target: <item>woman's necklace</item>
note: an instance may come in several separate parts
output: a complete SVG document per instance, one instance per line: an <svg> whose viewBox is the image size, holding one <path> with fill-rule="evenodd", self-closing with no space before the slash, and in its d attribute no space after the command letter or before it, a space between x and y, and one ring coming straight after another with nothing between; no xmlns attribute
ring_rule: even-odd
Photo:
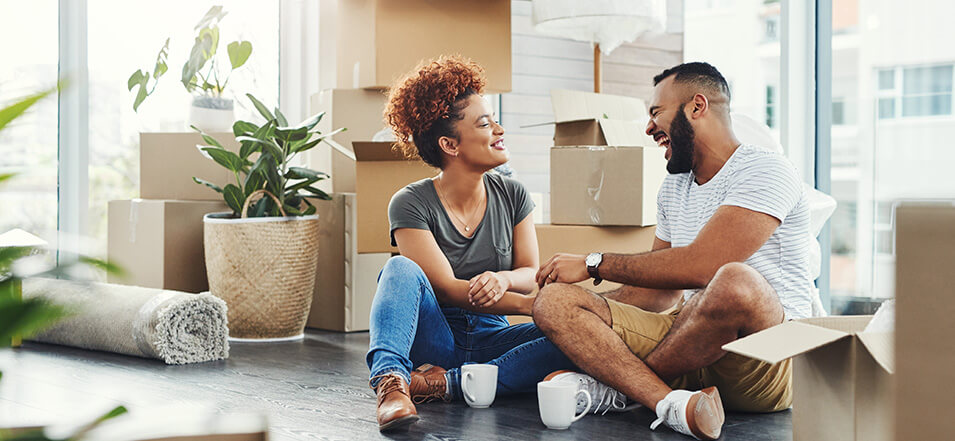
<svg viewBox="0 0 955 441"><path fill-rule="evenodd" d="M436 184L438 183L436 180L435 187L437 188L439 196L443 202L444 202L452 216L460 223L464 225L465 232L470 232L470 222L466 222L459 217L455 212L453 208L450 204L448 199L444 195L439 185ZM479 203L471 214L467 219L472 220L480 207L481 203ZM437 180L443 180L440 176Z"/></svg>

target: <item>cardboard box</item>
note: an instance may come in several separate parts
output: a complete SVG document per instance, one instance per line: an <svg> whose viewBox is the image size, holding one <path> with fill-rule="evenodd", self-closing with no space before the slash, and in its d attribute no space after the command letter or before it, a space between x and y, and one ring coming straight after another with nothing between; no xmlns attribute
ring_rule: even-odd
<svg viewBox="0 0 955 441"><path fill-rule="evenodd" d="M208 286L203 249L203 216L208 213L230 211L223 201L186 201L133 199L110 201L108 205L108 261L122 267L125 272L123 276L109 274L107 282L196 293L208 290Z"/></svg>
<svg viewBox="0 0 955 441"><path fill-rule="evenodd" d="M386 127L382 117L387 97L383 91L359 89L329 89L313 95L311 99L311 113L327 112L317 127L323 134L342 127L348 129L332 137L329 143L321 143L307 153L308 167L331 174L331 180L319 182L319 187L327 192L355 192L355 160L351 142L358 140L372 140L375 134ZM331 143L336 144L334 148Z"/></svg>
<svg viewBox="0 0 955 441"><path fill-rule="evenodd" d="M916 440L951 439L952 435L947 416L955 406L955 398L950 389L955 380L955 341L951 338L955 333L955 276L952 270L955 259L955 202L949 201L944 203L907 203L896 208L895 217L896 240L896 325L897 371L896 380L897 400L895 432L895 440Z"/></svg>
<svg viewBox="0 0 955 441"><path fill-rule="evenodd" d="M655 227L605 227L539 224L535 226L538 240L541 266L554 255L558 253L587 254L594 252L621 253L638 253L650 251L653 245L655 234ZM618 288L620 284L608 281L603 282L595 287L590 279L576 284L582 287L597 292L605 292ZM530 322L532 318L525 316L507 316L511 323Z"/></svg>
<svg viewBox="0 0 955 441"><path fill-rule="evenodd" d="M312 200L318 210L320 230L320 248L315 288L307 323L307 327L347 332L368 330L371 304L377 289L378 274L390 257L390 253L358 254L356 236L357 221L356 212L356 198L354 193L337 193L332 195L332 201Z"/></svg>
<svg viewBox="0 0 955 441"><path fill-rule="evenodd" d="M412 70L420 61L448 54L460 54L470 58L485 68L487 78L486 93L503 93L511 90L511 0L472 1L468 0L405 0L401 1L381 0L339 0L337 4L337 85L342 88L388 88L398 78Z"/></svg>
<svg viewBox="0 0 955 441"><path fill-rule="evenodd" d="M205 156L197 149L196 145L207 145L198 133L142 132L140 136L140 197L144 199L173 200L221 200L221 195L206 186L195 183L192 177L197 177L220 186L234 182L235 178L232 172ZM233 133L213 133L209 134L228 149L238 153L239 146Z"/></svg>
<svg viewBox="0 0 955 441"><path fill-rule="evenodd" d="M862 332L872 316L835 316L789 321L722 346L724 350L771 363L777 363L793 356L793 379L794 397L792 423L794 440L849 440L868 441L891 440L893 431L893 398L892 393L894 365L892 333ZM922 438L899 438L904 439L926 439Z"/></svg>
<svg viewBox="0 0 955 441"><path fill-rule="evenodd" d="M398 253L397 247L391 246L390 231L387 209L392 196L399 190L410 183L434 176L439 172L419 159L410 160L394 150L392 142L355 142L353 144L356 160L357 232L357 253Z"/></svg>
<svg viewBox="0 0 955 441"><path fill-rule="evenodd" d="M666 175L665 149L658 147L583 146L579 147L555 147L551 149L551 224L592 225L648 226L656 224L656 200L659 189Z"/></svg>
<svg viewBox="0 0 955 441"><path fill-rule="evenodd" d="M555 120L547 124L555 124L554 146L655 146L653 139L645 133L648 116L645 101L632 97L558 89L551 91L551 99Z"/></svg>

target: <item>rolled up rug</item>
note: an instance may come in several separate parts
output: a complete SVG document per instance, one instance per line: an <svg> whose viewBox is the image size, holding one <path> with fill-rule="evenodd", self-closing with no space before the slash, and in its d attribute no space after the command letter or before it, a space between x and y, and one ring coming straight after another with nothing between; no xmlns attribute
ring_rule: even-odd
<svg viewBox="0 0 955 441"><path fill-rule="evenodd" d="M53 327L31 338L35 341L158 359L168 364L183 364L219 360L228 357L227 307L223 300L208 294L191 294L182 292L102 283L84 283L47 279L26 279L23 284L23 298L42 297L71 310L71 315Z"/></svg>

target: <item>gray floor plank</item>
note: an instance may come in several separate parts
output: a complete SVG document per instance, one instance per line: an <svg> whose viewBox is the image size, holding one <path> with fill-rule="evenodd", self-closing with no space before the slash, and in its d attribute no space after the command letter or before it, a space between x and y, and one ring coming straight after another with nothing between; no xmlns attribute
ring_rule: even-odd
<svg viewBox="0 0 955 441"><path fill-rule="evenodd" d="M133 407L203 401L225 411L259 409L269 413L272 441L393 439L398 440L471 440L536 439L559 440L582 439L689 440L663 427L654 433L648 427L654 416L649 410L640 408L624 413L585 417L566 431L546 430L539 419L536 396L499 397L490 409L471 409L462 403L432 403L419 406L420 421L407 432L385 436L377 431L374 396L367 386L367 369L363 358L368 344L368 333L345 334L310 330L304 341L274 344L233 344L229 360L182 366L168 366L155 360L28 342L20 349L0 351L0 369L5 373L0 384L0 425L18 425L48 422L85 414L120 403ZM767 415L729 413L721 440L791 440L791 415L790 411Z"/></svg>

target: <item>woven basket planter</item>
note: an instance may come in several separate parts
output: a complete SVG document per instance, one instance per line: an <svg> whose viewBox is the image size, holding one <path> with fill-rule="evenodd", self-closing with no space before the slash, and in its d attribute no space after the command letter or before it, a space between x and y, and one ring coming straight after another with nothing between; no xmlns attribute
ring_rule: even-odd
<svg viewBox="0 0 955 441"><path fill-rule="evenodd" d="M207 273L211 293L225 301L228 307L228 322L230 339L281 339L300 338L303 334L311 303L317 265L319 237L318 215L294 217L231 218L229 213L217 213L204 216L204 242Z"/></svg>

